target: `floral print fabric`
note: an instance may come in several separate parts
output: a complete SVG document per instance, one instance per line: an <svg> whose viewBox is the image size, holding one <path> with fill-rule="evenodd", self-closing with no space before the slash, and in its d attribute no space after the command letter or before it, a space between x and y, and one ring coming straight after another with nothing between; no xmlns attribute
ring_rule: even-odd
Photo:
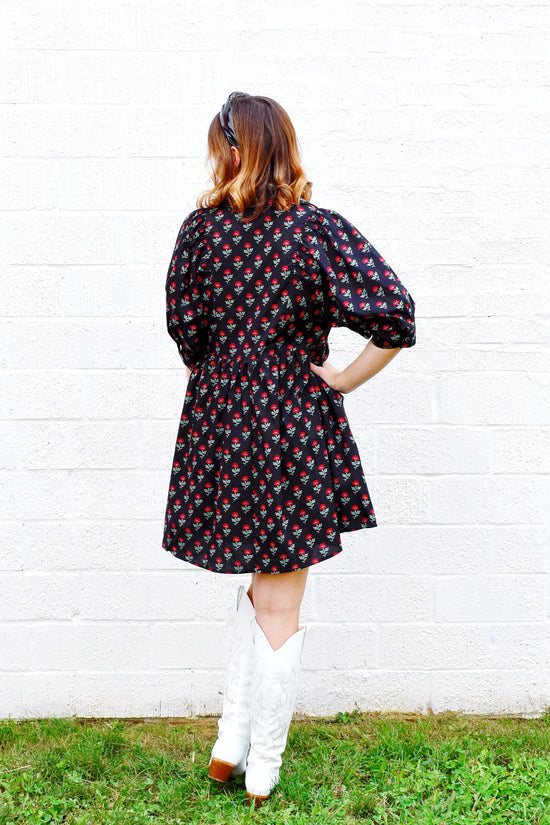
<svg viewBox="0 0 550 825"><path fill-rule="evenodd" d="M180 226L166 280L166 325L184 363L191 369L178 430L166 506L162 546L179 559L218 573L287 572L318 563L342 551L340 533L377 526L356 443L344 409L344 397L310 369L310 362L320 365L329 357L328 335L332 327L346 326L382 348L411 347L416 343L415 302L392 268L357 229L339 213L302 200L287 212L271 208L247 224L226 205L193 210Z"/></svg>

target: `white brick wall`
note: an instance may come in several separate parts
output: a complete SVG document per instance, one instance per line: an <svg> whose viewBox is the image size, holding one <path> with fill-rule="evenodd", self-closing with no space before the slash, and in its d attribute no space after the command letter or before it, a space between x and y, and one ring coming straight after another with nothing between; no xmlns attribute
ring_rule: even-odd
<svg viewBox="0 0 550 825"><path fill-rule="evenodd" d="M301 2L80 2L31 0L24 4L7 3L2 40L2 147L4 244L1 373L0 717L181 715L219 712L236 588L250 577L223 577L194 568L164 553L161 537L170 466L185 387L185 371L164 324L164 280L177 229L208 182L205 161L207 126L230 90L271 95L284 105L295 124L315 203L337 209L357 225L390 262L416 299L419 342L344 401L371 489L379 528L344 535L345 553L310 570L301 621L310 625L296 712L328 715L344 709L462 711L537 715L550 705L548 274L548 6L539 1L514 3L351 2ZM343 367L364 344L346 329L331 333L331 361Z"/></svg>

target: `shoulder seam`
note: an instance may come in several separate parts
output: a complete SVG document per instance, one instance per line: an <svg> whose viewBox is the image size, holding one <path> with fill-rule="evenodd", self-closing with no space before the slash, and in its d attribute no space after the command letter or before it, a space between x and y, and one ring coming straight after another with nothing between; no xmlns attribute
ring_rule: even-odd
<svg viewBox="0 0 550 825"><path fill-rule="evenodd" d="M193 244L202 240L204 233L202 230L202 225L205 218L205 209L198 207L187 215L181 226L182 231L182 237L185 238L188 244Z"/></svg>

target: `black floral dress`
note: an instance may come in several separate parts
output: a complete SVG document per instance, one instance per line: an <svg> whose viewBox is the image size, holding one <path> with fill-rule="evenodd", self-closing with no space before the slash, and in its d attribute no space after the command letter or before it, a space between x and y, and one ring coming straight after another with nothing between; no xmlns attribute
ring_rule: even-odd
<svg viewBox="0 0 550 825"><path fill-rule="evenodd" d="M282 573L314 565L342 552L340 533L377 526L357 446L346 416L343 395L310 370L310 361L319 366L329 357L328 334L332 327L349 327L381 348L412 347L416 340L413 299L394 271L358 230L339 213L302 200L288 211L274 210L271 201L263 214L247 224L227 206L194 209L183 222L178 234L166 281L167 327L190 374L177 435L164 522L163 548L180 559L217 573Z"/></svg>

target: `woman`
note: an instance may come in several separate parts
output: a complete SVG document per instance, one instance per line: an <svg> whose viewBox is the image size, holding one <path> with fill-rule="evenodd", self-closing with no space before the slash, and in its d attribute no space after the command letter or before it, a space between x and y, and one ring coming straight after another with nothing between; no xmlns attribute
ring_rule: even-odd
<svg viewBox="0 0 550 825"><path fill-rule="evenodd" d="M414 301L391 267L349 221L334 211L310 203L311 185L302 169L294 128L285 110L271 98L233 92L211 122L207 138L214 187L201 196L179 230L166 281L168 329L188 370L188 382L176 445L164 527L163 547L177 558L219 574L252 574L247 593L240 586L221 716L209 766L209 776L219 782L244 773L248 799L260 805L277 783L293 711L307 625L299 628L299 612L310 567L342 552L340 533L377 526L356 444L344 408L343 397L379 372L403 348L415 345ZM342 371L328 362L328 332L334 327L346 326L369 340L363 352Z"/></svg>

